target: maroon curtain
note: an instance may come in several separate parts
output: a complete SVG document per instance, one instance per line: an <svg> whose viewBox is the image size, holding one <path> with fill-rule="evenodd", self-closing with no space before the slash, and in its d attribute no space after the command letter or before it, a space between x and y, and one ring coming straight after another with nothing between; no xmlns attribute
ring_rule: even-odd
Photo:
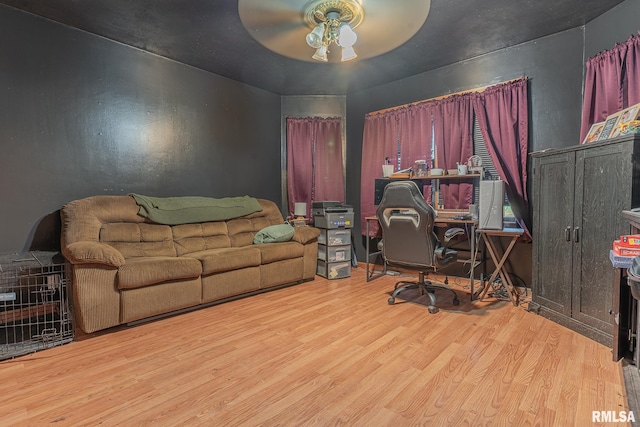
<svg viewBox="0 0 640 427"><path fill-rule="evenodd" d="M323 118L317 117L297 118L287 117L287 185L289 214L293 213L295 202L307 202L307 215L310 216L312 201L327 200L344 201L344 178L342 154L341 118Z"/></svg>
<svg viewBox="0 0 640 427"><path fill-rule="evenodd" d="M399 117L400 135L400 143L401 169L409 168L414 166L416 160L424 160L431 165L432 154L433 132L433 104L428 102L408 106ZM426 184L423 189L424 198L432 205L431 194L431 184Z"/></svg>
<svg viewBox="0 0 640 427"><path fill-rule="evenodd" d="M381 167L386 158L392 158L396 164L400 149L400 163L403 168L411 166L427 152L430 159L430 141L435 138L436 151L438 166L444 169L455 169L458 163L465 163L473 154L473 115L475 111L488 150L501 177L505 182L514 213L527 233L529 228L526 188L527 176L526 168L528 144L528 107L526 78L512 82L492 87L479 94L467 94L454 96L438 101L428 101L381 113L372 113L365 116L362 155L361 186L361 232L366 235L366 217L375 215L374 196L374 179L381 176ZM441 185L445 207L466 209L472 201L473 183ZM370 226L370 237L376 236L378 232L377 223L371 221Z"/></svg>
<svg viewBox="0 0 640 427"><path fill-rule="evenodd" d="M287 117L287 177L288 205L289 215L293 214L295 202L306 202L308 209L312 200L313 174L312 175L313 162L314 127L312 118L295 118Z"/></svg>
<svg viewBox="0 0 640 427"><path fill-rule="evenodd" d="M623 80L622 71L623 60L627 49L626 44L619 44L612 50L603 52L596 56L587 60L580 137L580 143L583 142L592 124L603 121L608 115L623 109L623 97L622 84Z"/></svg>
<svg viewBox="0 0 640 427"><path fill-rule="evenodd" d="M366 217L373 217L376 213L376 208L374 204L375 178L382 178L382 166L387 159L397 159L399 131L398 122L398 111L386 112L366 115L364 125L362 151L361 178L361 205L360 214L361 234L366 236ZM374 238L378 233L379 229L376 221L370 221L370 236ZM394 162L395 171L398 165Z"/></svg>
<svg viewBox="0 0 640 427"><path fill-rule="evenodd" d="M530 223L527 192L528 119L527 79L521 79L491 87L480 93L472 94L473 107L488 152L499 175L505 182L507 194L513 211L521 226L530 237Z"/></svg>
<svg viewBox="0 0 640 427"><path fill-rule="evenodd" d="M471 106L471 101L468 95L456 95L435 102L434 115L434 123L437 167L444 169L457 169L457 163L465 163L473 154L473 110ZM472 200L473 186L472 182L464 183L449 181L442 181L440 188L443 202L445 209L467 209Z"/></svg>
<svg viewBox="0 0 640 427"><path fill-rule="evenodd" d="M628 107L640 103L640 30L639 32L639 36L633 36L628 39L626 43L627 48L625 61L626 71L625 90L624 97L626 101L626 107Z"/></svg>
<svg viewBox="0 0 640 427"><path fill-rule="evenodd" d="M341 127L341 118L331 118L323 119L317 118L316 124L314 183L313 201L335 201L344 202L344 176ZM312 208L308 204L308 209Z"/></svg>
<svg viewBox="0 0 640 427"><path fill-rule="evenodd" d="M580 139L582 143L592 124L606 120L607 116L630 106L640 103L640 30L637 35L632 36L624 43L616 44L613 49L602 52L587 60L584 93Z"/></svg>
<svg viewBox="0 0 640 427"><path fill-rule="evenodd" d="M432 144L432 104L426 103L424 104L412 105L404 109L399 121L400 129L400 139L401 169L405 169L413 166L416 160L424 160L430 162L431 158Z"/></svg>

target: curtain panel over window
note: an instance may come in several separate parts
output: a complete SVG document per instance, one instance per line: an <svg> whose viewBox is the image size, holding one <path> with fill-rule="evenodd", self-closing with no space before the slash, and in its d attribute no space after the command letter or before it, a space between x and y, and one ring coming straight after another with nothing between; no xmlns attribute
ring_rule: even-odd
<svg viewBox="0 0 640 427"><path fill-rule="evenodd" d="M446 170L451 169L457 169L457 164L466 162L473 154L473 111L470 97L463 95L455 95L435 102L434 114L434 122L436 153L436 165ZM441 183L441 196L445 208L456 209L467 209L472 200L473 192L473 184L452 182Z"/></svg>
<svg viewBox="0 0 640 427"><path fill-rule="evenodd" d="M473 107L487 150L500 177L506 183L506 190L510 204L515 216L528 238L531 238L531 222L527 192L528 128L528 91L526 78L491 87L480 93L471 95Z"/></svg>
<svg viewBox="0 0 640 427"><path fill-rule="evenodd" d="M366 216L375 216L374 195L374 179L381 177L381 166L387 157L394 159L400 158L400 168L412 167L414 161L420 159L431 159L431 143L435 141L437 166L446 169L456 169L456 162L464 162L473 155L473 116L477 118L490 155L500 176L505 182L515 215L529 236L528 199L526 192L527 173L526 169L528 148L528 122L527 79L523 78L488 88L481 92L471 92L436 100L429 100L379 113L366 114L363 138L361 184L361 233L366 234ZM452 183L441 186L444 208L466 209L472 200L472 184L462 183ZM378 229L370 224L370 236L377 236Z"/></svg>
<svg viewBox="0 0 640 427"><path fill-rule="evenodd" d="M366 217L376 216L376 209L374 199L375 179L382 177L382 166L388 158L393 159L397 158L399 135L399 118L397 113L393 111L379 114L365 116L365 122L363 134L363 145L361 171L361 227L362 235L366 234ZM379 231L377 223L372 223L369 234L376 236ZM393 167L398 168L395 162Z"/></svg>
<svg viewBox="0 0 640 427"><path fill-rule="evenodd" d="M307 216L310 217L312 202L329 200L344 202L344 176L343 167L341 118L337 117L327 118L316 117L298 118L287 117L287 188L289 213L293 213L295 202L302 202L307 203Z"/></svg>
<svg viewBox="0 0 640 427"><path fill-rule="evenodd" d="M584 141L591 125L605 120L607 116L630 106L640 103L640 30L637 35L632 36L624 43L616 44L613 49L604 51L593 57L588 59L586 63L586 69L581 127L580 132L580 142Z"/></svg>

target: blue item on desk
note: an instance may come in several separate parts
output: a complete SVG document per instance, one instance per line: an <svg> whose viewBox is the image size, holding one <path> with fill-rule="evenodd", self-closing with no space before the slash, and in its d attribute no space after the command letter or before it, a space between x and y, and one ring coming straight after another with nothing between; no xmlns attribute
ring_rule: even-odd
<svg viewBox="0 0 640 427"><path fill-rule="evenodd" d="M473 217L469 214L461 214L463 215L458 215L454 216L454 219L459 220L471 220L472 218Z"/></svg>
<svg viewBox="0 0 640 427"><path fill-rule="evenodd" d="M613 250L610 250L610 260L614 268L630 268L632 265L635 257L624 256L616 255Z"/></svg>

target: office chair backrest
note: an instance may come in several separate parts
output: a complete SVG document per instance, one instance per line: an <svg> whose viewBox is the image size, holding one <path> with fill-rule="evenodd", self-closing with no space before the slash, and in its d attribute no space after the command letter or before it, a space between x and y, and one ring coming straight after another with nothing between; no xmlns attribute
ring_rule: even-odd
<svg viewBox="0 0 640 427"><path fill-rule="evenodd" d="M438 240L433 230L435 217L435 211L424 199L415 182L409 181L401 181L388 184L376 212L382 231L382 255L389 263L414 267L428 267L435 268L435 251Z"/></svg>

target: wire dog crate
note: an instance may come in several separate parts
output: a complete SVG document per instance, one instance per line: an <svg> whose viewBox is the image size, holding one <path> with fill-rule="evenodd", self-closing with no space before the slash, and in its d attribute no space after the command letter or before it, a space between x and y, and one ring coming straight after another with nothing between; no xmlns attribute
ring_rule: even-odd
<svg viewBox="0 0 640 427"><path fill-rule="evenodd" d="M68 301L67 272L68 264L58 252L35 252L0 255L0 360L8 359L64 344L73 340L73 331L72 318Z"/></svg>

